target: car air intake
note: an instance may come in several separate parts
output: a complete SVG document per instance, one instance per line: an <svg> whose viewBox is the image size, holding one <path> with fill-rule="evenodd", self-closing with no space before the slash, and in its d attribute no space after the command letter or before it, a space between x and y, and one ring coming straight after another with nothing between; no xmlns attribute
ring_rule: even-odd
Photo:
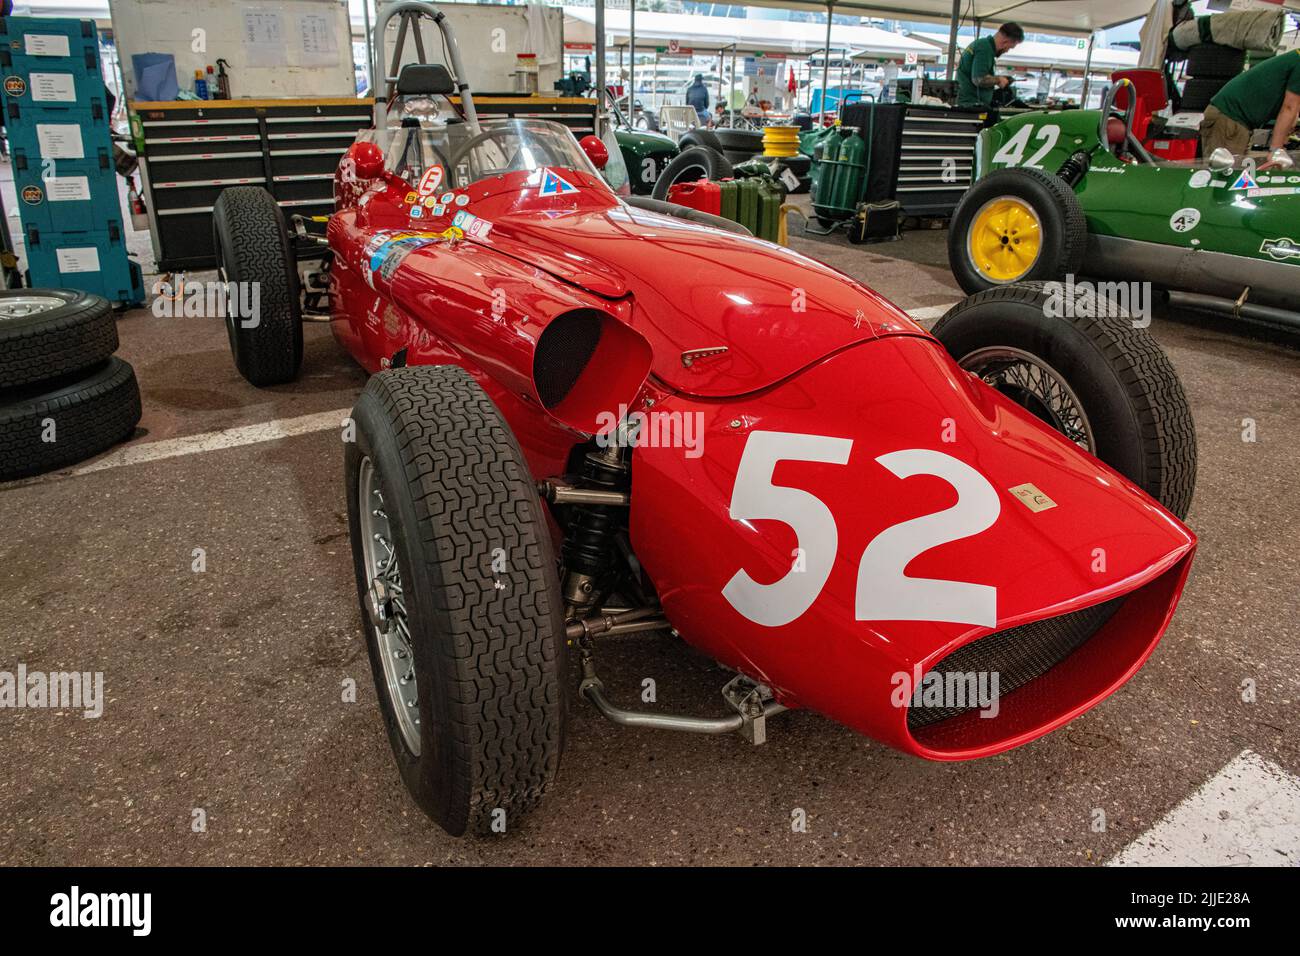
<svg viewBox="0 0 1300 956"><path fill-rule="evenodd" d="M568 396L590 361L600 343L603 327L602 315L594 311L574 311L559 317L546 328L537 346L534 361L534 380L539 398L548 410L560 405Z"/></svg>
<svg viewBox="0 0 1300 956"><path fill-rule="evenodd" d="M999 696L1005 698L1008 694L1040 677L1079 648L1115 614L1126 599L1126 595L1101 604L993 633L962 646L942 659L927 672L923 681L936 673L945 676L945 687L948 674L995 673L999 675ZM933 707L909 707L907 721L910 732L960 715L978 705L972 702L969 706Z"/></svg>

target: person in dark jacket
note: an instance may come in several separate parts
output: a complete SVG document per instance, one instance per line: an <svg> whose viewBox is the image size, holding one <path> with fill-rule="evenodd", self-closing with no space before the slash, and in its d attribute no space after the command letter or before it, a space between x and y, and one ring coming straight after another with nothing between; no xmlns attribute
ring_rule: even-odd
<svg viewBox="0 0 1300 956"><path fill-rule="evenodd" d="M692 83L686 90L685 95L686 104L694 107L699 117L699 121L702 125L708 122L709 93L704 84L702 74L696 74Z"/></svg>

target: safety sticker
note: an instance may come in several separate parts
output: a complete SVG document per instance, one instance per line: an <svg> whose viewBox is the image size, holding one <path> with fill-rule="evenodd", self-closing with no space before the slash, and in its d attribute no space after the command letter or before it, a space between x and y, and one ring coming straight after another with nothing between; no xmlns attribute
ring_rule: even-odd
<svg viewBox="0 0 1300 956"><path fill-rule="evenodd" d="M465 234L479 238L485 238L491 231L492 225L489 221L481 219L463 210L455 214L453 221L453 226L460 228Z"/></svg>
<svg viewBox="0 0 1300 956"><path fill-rule="evenodd" d="M444 170L442 166L435 164L426 170L419 183L418 192L421 197L433 196L441 188L444 178Z"/></svg>
<svg viewBox="0 0 1300 956"><path fill-rule="evenodd" d="M547 168L542 170L542 174L539 195L543 197L559 195L578 192L577 188L566 181L551 169Z"/></svg>

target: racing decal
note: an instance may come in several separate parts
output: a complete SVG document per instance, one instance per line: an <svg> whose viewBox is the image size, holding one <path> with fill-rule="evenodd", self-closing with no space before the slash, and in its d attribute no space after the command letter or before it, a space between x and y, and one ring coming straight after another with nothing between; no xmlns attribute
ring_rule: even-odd
<svg viewBox="0 0 1300 956"><path fill-rule="evenodd" d="M444 204L439 203L434 205L432 208L432 215L435 217L440 217L445 214L446 208Z"/></svg>
<svg viewBox="0 0 1300 956"><path fill-rule="evenodd" d="M548 168L543 168L541 178L539 192L539 196L546 197L578 192L578 189L569 183L552 170Z"/></svg>
<svg viewBox="0 0 1300 956"><path fill-rule="evenodd" d="M407 204L414 204L418 202L419 198L416 192L412 191L406 194L403 201Z"/></svg>
<svg viewBox="0 0 1300 956"><path fill-rule="evenodd" d="M1289 259L1300 259L1300 244L1288 237L1263 241L1259 251L1278 261Z"/></svg>
<svg viewBox="0 0 1300 956"><path fill-rule="evenodd" d="M464 237L464 233L460 227L452 225L439 234L439 237L453 242Z"/></svg>
<svg viewBox="0 0 1300 956"><path fill-rule="evenodd" d="M424 206L416 205L410 209L410 218L422 218L424 213Z"/></svg>
<svg viewBox="0 0 1300 956"><path fill-rule="evenodd" d="M436 242L438 237L431 233L421 232L381 231L370 237L363 249L363 254L368 260L368 267L365 271L365 277L368 284L374 289L376 275L390 282L398 266L412 251Z"/></svg>
<svg viewBox="0 0 1300 956"><path fill-rule="evenodd" d="M442 204L449 204L454 200L455 196L454 192L445 192L437 201Z"/></svg>
<svg viewBox="0 0 1300 956"><path fill-rule="evenodd" d="M1252 163L1242 170L1240 174L1229 188L1232 190L1246 190L1257 189L1258 185L1254 177L1254 169Z"/></svg>
<svg viewBox="0 0 1300 956"><path fill-rule="evenodd" d="M464 234L480 238L484 238L491 232L492 224L486 220L478 218L467 211L461 209L453 219L453 226L460 228Z"/></svg>
<svg viewBox="0 0 1300 956"><path fill-rule="evenodd" d="M21 193L21 197L24 202L33 205L37 205L44 201L44 194L41 188L36 185L29 185L24 187Z"/></svg>
<svg viewBox="0 0 1300 956"><path fill-rule="evenodd" d="M1247 196L1253 198L1287 195L1293 195L1300 191L1293 187L1288 187L1284 186L1278 187L1274 186L1255 188L1246 190Z"/></svg>
<svg viewBox="0 0 1300 956"><path fill-rule="evenodd" d="M427 196L422 201L425 208L433 208L437 203L436 198L432 196Z"/></svg>
<svg viewBox="0 0 1300 956"><path fill-rule="evenodd" d="M1188 181L1189 188L1204 188L1210 184L1212 177L1211 172L1207 169L1198 170L1192 174Z"/></svg>
<svg viewBox="0 0 1300 956"><path fill-rule="evenodd" d="M916 557L942 544L979 534L993 525L1001 513L1001 501L995 488L976 469L952 456L929 449L905 449L880 456L874 460L901 481L918 475L935 476L950 485L958 496L955 504L946 510L903 521L880 532L863 550L858 569L854 616L856 620L911 620L965 623L988 627L997 626L997 588L977 583L906 576L903 571ZM775 484L772 479L779 462L790 460L846 465L853 443L849 438L756 430L748 436L738 467L729 508L731 519L742 523L764 518L785 523L794 531L804 563L770 585L757 582L741 567L723 587L722 595L741 615L762 626L780 627L797 619L812 606L827 582L840 546L835 517L823 502L807 491Z"/></svg>
<svg viewBox="0 0 1300 956"><path fill-rule="evenodd" d="M4 90L9 96L18 97L22 96L26 91L26 82L21 76L10 76L5 79L4 84Z"/></svg>
<svg viewBox="0 0 1300 956"><path fill-rule="evenodd" d="M435 164L427 169L420 180L417 191L421 197L431 196L441 188L444 178L444 170L442 166Z"/></svg>
<svg viewBox="0 0 1300 956"><path fill-rule="evenodd" d="M1007 489L1014 496L1033 512L1037 513L1056 507L1056 503L1032 483L1026 483Z"/></svg>
<svg viewBox="0 0 1300 956"><path fill-rule="evenodd" d="M1022 164L1027 167L1040 168L1043 161L1056 145L1060 137L1061 128L1054 124L1046 124L1036 128L1027 124L1015 132L992 157L992 163L1010 166L1020 166L1026 150L1029 146L1031 134L1041 144Z"/></svg>
<svg viewBox="0 0 1300 956"><path fill-rule="evenodd" d="M1170 228L1177 233L1185 233L1195 228L1201 220L1201 212L1197 209L1190 207L1186 207L1176 211L1171 217L1169 221Z"/></svg>
<svg viewBox="0 0 1300 956"><path fill-rule="evenodd" d="M469 198L467 194L460 194L455 197L454 204L459 207L463 207L467 205L469 201Z"/></svg>

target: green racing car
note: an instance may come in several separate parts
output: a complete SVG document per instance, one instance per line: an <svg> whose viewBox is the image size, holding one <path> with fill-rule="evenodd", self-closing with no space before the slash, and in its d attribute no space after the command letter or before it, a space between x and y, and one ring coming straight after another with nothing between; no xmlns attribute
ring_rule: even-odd
<svg viewBox="0 0 1300 956"><path fill-rule="evenodd" d="M981 132L976 146L973 183L954 212L948 240L949 263L960 286L969 293L1019 281L1072 279L1080 276L1117 282L1144 283L1169 295L1170 303L1269 324L1300 327L1300 166L1260 170L1252 157L1212 156L1210 160L1172 161L1153 158L1132 135L1132 107L1125 114L1114 110L1115 95L1128 81L1122 80L1109 90L1101 109L1034 112L1013 116Z"/></svg>

